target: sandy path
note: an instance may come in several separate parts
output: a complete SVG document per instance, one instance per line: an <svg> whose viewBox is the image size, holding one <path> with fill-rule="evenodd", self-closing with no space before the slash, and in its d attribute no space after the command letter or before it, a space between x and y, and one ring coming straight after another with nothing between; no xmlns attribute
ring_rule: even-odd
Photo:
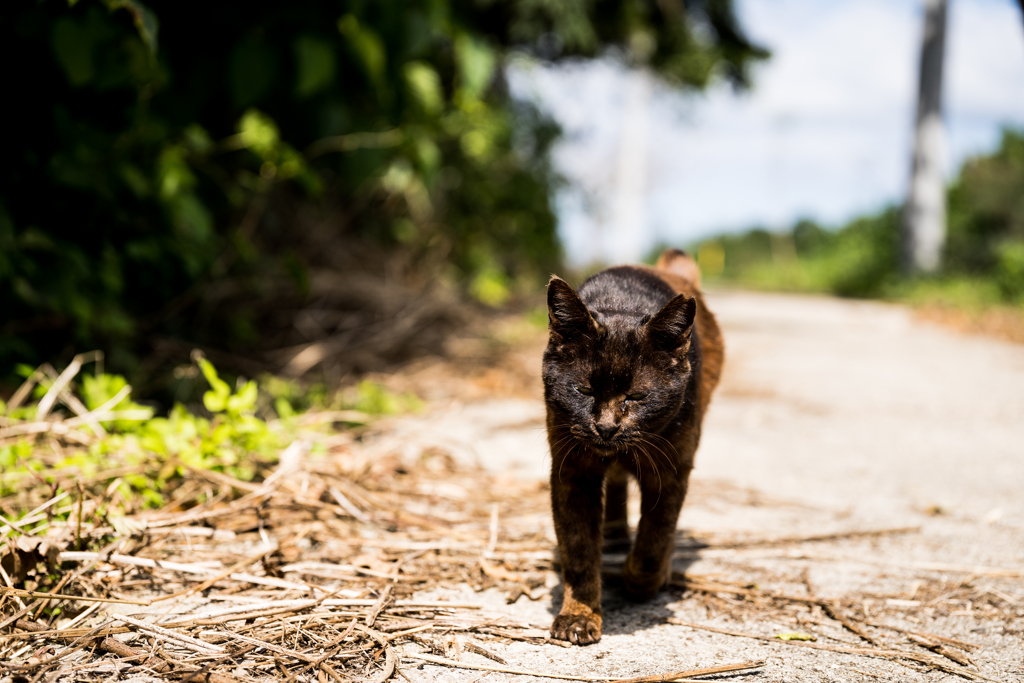
<svg viewBox="0 0 1024 683"><path fill-rule="evenodd" d="M826 597L864 596L868 615L907 628L959 638L982 646L973 656L985 675L1004 682L1024 677L1024 346L957 334L918 321L903 307L820 298L721 293L708 297L727 335L727 369L707 419L692 490L681 520L681 529L700 538L758 539L905 526L921 527L912 533L769 548L706 551L679 561L677 570L795 592L811 589ZM665 615L763 636L796 629L819 634L821 642L858 644L860 639L814 612L775 610L752 612L740 603L706 601L668 591L648 605L628 605L611 590L605 596L606 635L596 646L570 649L514 643L499 649L512 666L533 670L586 675L639 676L766 657L767 666L749 681L938 680L956 677L940 672L920 673L887 660L804 650L663 624ZM501 399L440 406L428 415L402 420L371 448L408 451L433 446L492 470L545 479L548 462L540 400ZM561 596L557 585L554 598L505 606L499 594L465 594L528 623L548 625ZM474 680L479 673L408 664L403 670L413 680ZM940 591L959 587L958 604L945 603ZM891 633L880 636L887 645L906 647L906 641ZM995 607L973 598L988 592ZM505 674L488 674L484 681L505 680ZM465 655L466 661L488 663L475 655Z"/></svg>

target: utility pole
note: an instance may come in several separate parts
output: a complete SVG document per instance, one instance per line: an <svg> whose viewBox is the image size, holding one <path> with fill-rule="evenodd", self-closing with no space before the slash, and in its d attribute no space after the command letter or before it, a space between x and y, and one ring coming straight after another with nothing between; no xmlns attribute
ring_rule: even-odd
<svg viewBox="0 0 1024 683"><path fill-rule="evenodd" d="M925 0L925 24L922 44L912 172L909 193L903 214L902 259L905 273L930 273L939 270L946 229L944 160L946 140L941 108L941 98L944 48L947 18L947 0Z"/></svg>
<svg viewBox="0 0 1024 683"><path fill-rule="evenodd" d="M635 263L642 259L645 250L649 248L646 226L646 202L649 124L649 104L652 87L652 79L643 68L629 72L626 86L625 101L619 145L619 154L615 177L610 229L607 242L603 245L605 261L609 263Z"/></svg>

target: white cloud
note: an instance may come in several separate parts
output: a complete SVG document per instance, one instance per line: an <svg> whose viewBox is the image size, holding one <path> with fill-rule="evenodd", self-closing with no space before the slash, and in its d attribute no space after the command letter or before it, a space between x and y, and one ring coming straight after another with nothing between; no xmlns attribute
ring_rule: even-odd
<svg viewBox="0 0 1024 683"><path fill-rule="evenodd" d="M773 59L757 70L753 92L736 96L725 85L698 96L659 90L651 100L645 223L634 231L646 249L657 239L682 243L712 231L740 229L754 225L783 226L805 216L834 224L900 199L908 177L911 132L922 22L920 3L913 0L738 0L741 22L753 37L773 50ZM609 61L549 68L512 69L514 91L539 99L563 125L568 137L556 151L556 163L587 197L565 196L559 201L561 226L570 254L585 262L601 249L600 229L610 214L628 74ZM957 165L968 155L990 150L997 142L1001 124L1024 126L1024 27L1018 6L1009 0L951 0L944 91L952 164Z"/></svg>
<svg viewBox="0 0 1024 683"><path fill-rule="evenodd" d="M767 113L776 115L849 117L877 113L880 107L891 107L902 99L913 79L912 10L906 3L881 0L835 1L826 3L819 0L748 0L740 5L745 25L750 27L751 34L771 46L775 54L758 83L755 97Z"/></svg>
<svg viewBox="0 0 1024 683"><path fill-rule="evenodd" d="M1024 112L1024 22L1015 3L994 0L967 2L953 0L949 14L951 33L947 49L948 67L946 85L946 100L955 116L1014 117L1019 121Z"/></svg>

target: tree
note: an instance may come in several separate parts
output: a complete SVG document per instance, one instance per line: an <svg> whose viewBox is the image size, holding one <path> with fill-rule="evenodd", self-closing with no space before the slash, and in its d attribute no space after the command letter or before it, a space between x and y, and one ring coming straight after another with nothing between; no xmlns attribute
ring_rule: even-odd
<svg viewBox="0 0 1024 683"><path fill-rule="evenodd" d="M945 236L945 182L942 168L945 150L945 128L942 118L941 103L942 81L947 9L947 0L927 0L921 53L918 98L910 189L903 216L903 267L906 272L934 272L939 269Z"/></svg>
<svg viewBox="0 0 1024 683"><path fill-rule="evenodd" d="M743 85L751 62L766 55L739 31L730 0L360 0L273 2L267 0L160 3L155 12L138 0L43 0L0 3L0 56L7 69L7 164L0 192L0 382L17 362L36 364L91 347L106 349L110 366L131 376L135 386L183 360L195 344L271 370L291 364L288 350L297 344L356 337L388 318L406 314L400 298L387 310L347 293L321 297L323 283L374 261L366 253L400 254L406 263L438 263L430 275L459 281L479 299L499 303L517 281L541 281L560 261L550 192L557 183L548 152L558 128L532 107L511 99L501 72L502 59L513 50L544 60L644 54L650 68L680 87L702 88L718 74Z"/></svg>

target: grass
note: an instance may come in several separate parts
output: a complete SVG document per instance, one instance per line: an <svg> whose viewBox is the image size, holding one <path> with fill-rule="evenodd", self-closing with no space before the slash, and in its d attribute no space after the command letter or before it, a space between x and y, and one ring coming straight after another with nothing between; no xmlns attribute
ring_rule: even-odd
<svg viewBox="0 0 1024 683"><path fill-rule="evenodd" d="M8 522L2 537L71 515L71 509L56 508L28 526L14 525L43 501L65 493L92 496L95 516L111 519L133 514L143 509L170 506L180 510L204 502L209 494L197 489L192 497L180 495L183 483L195 472L209 471L247 482L260 480L277 464L281 450L312 429L353 429L372 421L375 417L417 410L422 404L413 394L395 392L368 380L330 395L321 387L306 389L281 379L266 378L263 390L255 380L239 380L232 388L205 357L194 358L195 368L208 384L201 406L174 405L165 416L157 416L152 408L133 402L129 384L120 375L82 372L84 364L102 362L102 353L81 354L60 372L48 365L24 370L25 382L7 403L0 401L0 513ZM328 414L332 419L317 420L317 414Z"/></svg>

